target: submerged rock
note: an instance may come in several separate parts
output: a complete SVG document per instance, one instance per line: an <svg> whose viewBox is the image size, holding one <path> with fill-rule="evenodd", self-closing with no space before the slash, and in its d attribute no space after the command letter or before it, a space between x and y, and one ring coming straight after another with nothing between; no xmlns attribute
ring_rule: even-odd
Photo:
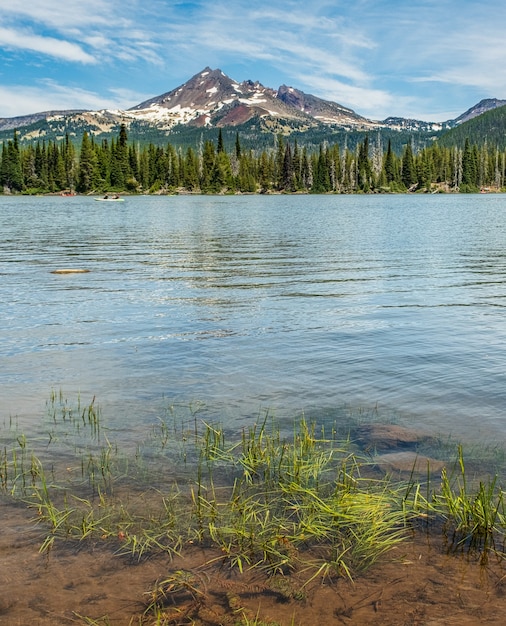
<svg viewBox="0 0 506 626"><path fill-rule="evenodd" d="M373 462L383 470L388 473L396 472L403 473L427 474L428 473L433 474L440 473L445 465L444 462L419 454L413 451L401 451L380 455L374 458Z"/></svg>
<svg viewBox="0 0 506 626"><path fill-rule="evenodd" d="M426 442L432 438L424 433L393 424L370 424L361 426L355 431L354 436L355 441L363 448L368 449L386 450L402 448L413 448L422 442Z"/></svg>
<svg viewBox="0 0 506 626"><path fill-rule="evenodd" d="M81 269L77 268L75 269L69 268L66 268L62 269L57 269L52 271L51 273L56 274L72 274L83 273L87 273L91 270L87 269Z"/></svg>

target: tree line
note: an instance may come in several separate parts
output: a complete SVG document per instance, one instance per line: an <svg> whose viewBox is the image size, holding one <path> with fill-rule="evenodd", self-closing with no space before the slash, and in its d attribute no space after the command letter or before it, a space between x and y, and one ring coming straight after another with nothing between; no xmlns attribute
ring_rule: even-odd
<svg viewBox="0 0 506 626"><path fill-rule="evenodd" d="M4 192L19 193L54 193L68 191L86 194L112 191L134 193L267 193L274 192L297 193L360 193L422 191L474 192L484 188L503 190L506 184L506 152L484 144L481 148L466 140L464 147L445 147L436 142L415 152L409 141L400 154L394 153L390 141L383 147L380 134L372 140L367 134L354 150L324 142L311 152L285 137L277 136L274 147L258 152L242 149L239 134L236 134L235 146L226 150L220 129L216 141L207 140L195 148L177 149L169 143L164 147L150 144L142 146L129 142L126 128L123 124L116 138L99 142L85 132L77 148L67 136L61 142L51 141L20 146L16 131L12 139L2 145L0 164L0 185Z"/></svg>

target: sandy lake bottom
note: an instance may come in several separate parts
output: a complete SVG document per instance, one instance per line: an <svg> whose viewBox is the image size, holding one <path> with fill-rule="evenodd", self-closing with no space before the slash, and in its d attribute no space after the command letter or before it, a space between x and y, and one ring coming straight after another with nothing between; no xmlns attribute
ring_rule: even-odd
<svg viewBox="0 0 506 626"><path fill-rule="evenodd" d="M506 563L491 554L484 564L478 554L450 551L440 532L427 533L419 531L352 582L344 578L315 582L301 590L303 579L288 576L269 580L254 570L241 574L216 560L210 565L205 564L217 557L215 552L189 547L184 556L173 559L160 555L138 561L114 554L116 547L109 542L91 544L60 541L47 555L40 554L41 529L33 523L33 511L3 502L0 517L2 532L0 539L0 624L46 626L73 624L127 625L132 624L190 624L215 625L253 624L275 625L336 624L358 625L377 624L396 626L503 624L506 604ZM188 585L170 595L158 623L153 615L143 615L150 600L150 593L157 580L168 578L176 572L184 572Z"/></svg>

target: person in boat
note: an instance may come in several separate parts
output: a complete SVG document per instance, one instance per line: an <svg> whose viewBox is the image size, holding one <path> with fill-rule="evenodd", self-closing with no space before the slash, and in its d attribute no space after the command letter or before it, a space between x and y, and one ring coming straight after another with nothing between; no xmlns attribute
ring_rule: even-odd
<svg viewBox="0 0 506 626"><path fill-rule="evenodd" d="M109 194L105 194L104 197L105 200L107 200L109 196L107 195Z"/></svg>

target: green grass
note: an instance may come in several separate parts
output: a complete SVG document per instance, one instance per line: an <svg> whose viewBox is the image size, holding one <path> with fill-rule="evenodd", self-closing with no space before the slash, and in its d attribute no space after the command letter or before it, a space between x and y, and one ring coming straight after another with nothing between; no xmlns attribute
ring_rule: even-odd
<svg viewBox="0 0 506 626"><path fill-rule="evenodd" d="M445 518L449 532L452 534L452 544L459 545L468 545L485 551L489 548L494 548L496 537L503 537L506 529L506 513L503 490L498 485L498 475L479 481L472 486L466 472L463 449L459 445L457 460L451 474L443 467L440 492L436 493L433 500L435 509Z"/></svg>

